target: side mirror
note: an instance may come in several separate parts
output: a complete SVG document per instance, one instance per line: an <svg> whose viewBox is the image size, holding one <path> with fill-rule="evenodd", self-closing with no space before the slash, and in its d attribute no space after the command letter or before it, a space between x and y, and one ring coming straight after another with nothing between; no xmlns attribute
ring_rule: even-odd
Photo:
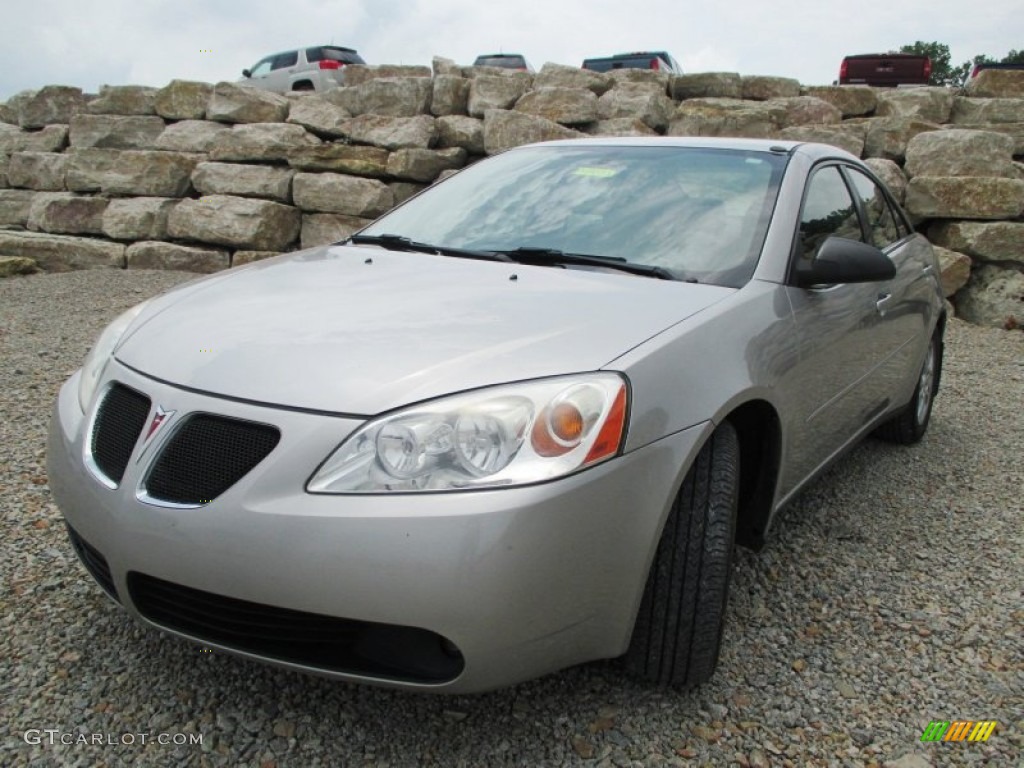
<svg viewBox="0 0 1024 768"><path fill-rule="evenodd" d="M242 73L245 78L251 78L251 70L247 69L242 69Z"/></svg>
<svg viewBox="0 0 1024 768"><path fill-rule="evenodd" d="M809 264L798 266L795 275L796 284L800 287L846 283L859 283L884 281L893 279L896 274L895 264L877 248L865 243L835 236L829 236L822 244Z"/></svg>

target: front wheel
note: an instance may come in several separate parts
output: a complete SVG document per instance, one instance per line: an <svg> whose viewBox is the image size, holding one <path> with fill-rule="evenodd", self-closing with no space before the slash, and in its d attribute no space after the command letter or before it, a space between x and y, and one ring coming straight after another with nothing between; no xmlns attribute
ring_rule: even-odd
<svg viewBox="0 0 1024 768"><path fill-rule="evenodd" d="M897 414L877 428L876 435L885 441L908 445L918 442L926 432L930 419L934 397L938 388L938 380L941 362L941 338L938 330L932 337L920 371L918 381L910 402Z"/></svg>
<svg viewBox="0 0 1024 768"><path fill-rule="evenodd" d="M651 567L629 647L624 658L626 668L633 674L657 684L687 687L698 685L710 678L717 664L726 608L735 530L739 483L739 443L735 428L723 421L703 447L686 476L668 517Z"/></svg>

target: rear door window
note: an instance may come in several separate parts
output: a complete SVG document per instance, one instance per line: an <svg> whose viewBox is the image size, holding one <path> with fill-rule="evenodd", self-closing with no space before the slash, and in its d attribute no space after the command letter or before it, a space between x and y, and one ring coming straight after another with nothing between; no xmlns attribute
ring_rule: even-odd
<svg viewBox="0 0 1024 768"><path fill-rule="evenodd" d="M297 65L297 51L291 51L289 52L280 54L274 57L272 68L275 70Z"/></svg>
<svg viewBox="0 0 1024 768"><path fill-rule="evenodd" d="M868 177L854 168L847 168L847 172L856 195L859 199L866 218L866 222L871 244L881 249L886 249L904 236L897 224L897 219L883 190Z"/></svg>

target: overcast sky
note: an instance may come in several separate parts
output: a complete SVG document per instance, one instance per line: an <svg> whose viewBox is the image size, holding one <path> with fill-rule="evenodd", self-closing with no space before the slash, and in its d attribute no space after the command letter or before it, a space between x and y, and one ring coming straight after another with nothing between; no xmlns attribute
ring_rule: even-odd
<svg viewBox="0 0 1024 768"><path fill-rule="evenodd" d="M0 33L0 101L19 91L49 84L68 84L95 93L101 84L163 85L175 78L213 82L239 79L241 70L268 53L328 42L356 48L368 63L429 64L434 54L469 65L477 54L501 51L523 53L537 70L548 61L578 66L585 57L637 50L668 50L687 72L722 71L794 77L806 84L832 83L844 54L893 50L916 39L948 43L956 65L982 52L1000 59L1012 48L1022 48L1021 0L990 0L978 5L955 0L867 0L823 3L792 0L645 0L245 0L4 0Z"/></svg>

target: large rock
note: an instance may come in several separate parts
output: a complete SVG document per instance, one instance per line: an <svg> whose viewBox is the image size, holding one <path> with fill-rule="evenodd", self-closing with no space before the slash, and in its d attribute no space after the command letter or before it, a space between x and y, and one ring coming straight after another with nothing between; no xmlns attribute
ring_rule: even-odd
<svg viewBox="0 0 1024 768"><path fill-rule="evenodd" d="M951 221L935 223L928 229L928 237L932 242L943 247L964 253L980 261L1005 262L1014 262L1024 267L1024 222L1015 221L982 222L972 221Z"/></svg>
<svg viewBox="0 0 1024 768"><path fill-rule="evenodd" d="M207 120L228 123L274 123L283 122L288 115L289 100L282 95L254 87L237 85L227 82L221 82L216 84L208 101L205 116Z"/></svg>
<svg viewBox="0 0 1024 768"><path fill-rule="evenodd" d="M298 209L275 202L223 195L212 195L197 199L183 200L172 210L168 218L168 233L174 238L256 250L284 250L298 237L301 218Z"/></svg>
<svg viewBox="0 0 1024 768"><path fill-rule="evenodd" d="M953 90L943 87L924 87L907 89L879 89L875 114L880 117L894 117L913 118L934 123L944 123L949 120L954 98Z"/></svg>
<svg viewBox="0 0 1024 768"><path fill-rule="evenodd" d="M534 76L533 88L559 87L564 88L585 88L600 96L611 88L613 83L610 77L605 74L579 68L549 62L544 64L539 73Z"/></svg>
<svg viewBox="0 0 1024 768"><path fill-rule="evenodd" d="M742 76L741 81L742 99L763 101L771 99L791 97L796 97L800 95L800 86L799 81L789 78L770 76Z"/></svg>
<svg viewBox="0 0 1024 768"><path fill-rule="evenodd" d="M71 149L62 156L66 158L65 184L68 190L83 192L92 192L101 190L107 175L114 167L121 153L119 150L88 148L86 149Z"/></svg>
<svg viewBox="0 0 1024 768"><path fill-rule="evenodd" d="M102 191L109 194L120 195L167 197L182 197L190 191L190 176L198 162L203 159L201 155L176 152L137 150L119 151L112 167L102 178Z"/></svg>
<svg viewBox="0 0 1024 768"><path fill-rule="evenodd" d="M433 87L431 79L424 77L394 77L373 79L358 85L334 89L325 92L324 98L354 115L372 114L396 117L410 117L428 113Z"/></svg>
<svg viewBox="0 0 1024 768"><path fill-rule="evenodd" d="M908 176L998 176L1018 178L1021 174L1012 162L1014 143L1009 137L993 132L962 130L942 130L918 134L909 141L906 151L905 170Z"/></svg>
<svg viewBox="0 0 1024 768"><path fill-rule="evenodd" d="M969 322L981 325L1007 329L1019 329L1024 327L1024 274L1016 270L993 265L983 265L972 270L971 278L967 286L958 293L956 297L958 315Z"/></svg>
<svg viewBox="0 0 1024 768"><path fill-rule="evenodd" d="M393 178L421 182L432 182L445 170L463 168L467 158L467 151L461 147L435 150L425 149L400 149L391 154L387 162L387 174Z"/></svg>
<svg viewBox="0 0 1024 768"><path fill-rule="evenodd" d="M11 189L0 190L0 228L8 226L26 226L31 206L35 193L29 190Z"/></svg>
<svg viewBox="0 0 1024 768"><path fill-rule="evenodd" d="M484 117L487 110L494 109L507 110L513 107L520 98L527 92L529 81L523 78L519 78L499 75L482 75L473 79L470 86L467 109L469 115L473 117Z"/></svg>
<svg viewBox="0 0 1024 768"><path fill-rule="evenodd" d="M101 85L98 97L86 105L86 112L93 114L138 115L156 115L155 106L157 89L152 87L135 85Z"/></svg>
<svg viewBox="0 0 1024 768"><path fill-rule="evenodd" d="M151 197L135 197L133 198L121 198L110 200L103 213L101 225L102 233L113 240L162 240L168 237L167 226L168 214L179 201L173 198Z"/></svg>
<svg viewBox="0 0 1024 768"><path fill-rule="evenodd" d="M344 85L349 86L356 86L377 79L387 79L417 77L429 79L432 75L431 68L421 65L365 65L351 64L344 67Z"/></svg>
<svg viewBox="0 0 1024 768"><path fill-rule="evenodd" d="M855 126L839 125L797 125L783 129L778 134L778 138L788 140L828 144L842 149L858 157L862 155L864 144L864 130Z"/></svg>
<svg viewBox="0 0 1024 768"><path fill-rule="evenodd" d="M12 187L20 187L42 191L65 190L65 175L67 156L63 154L42 152L18 152L11 155L7 170L8 184Z"/></svg>
<svg viewBox="0 0 1024 768"><path fill-rule="evenodd" d="M18 275L23 275L32 274L38 271L37 263L32 259L14 256L0 256L0 278L6 278Z"/></svg>
<svg viewBox="0 0 1024 768"><path fill-rule="evenodd" d="M37 91L33 89L27 89L16 93L0 106L0 123L3 123L18 126L21 109L24 104L34 97Z"/></svg>
<svg viewBox="0 0 1024 768"><path fill-rule="evenodd" d="M295 172L289 169L264 166L214 162L203 162L196 166L191 177L193 187L202 195L232 195L265 198L285 203L290 202L291 182Z"/></svg>
<svg viewBox="0 0 1024 768"><path fill-rule="evenodd" d="M388 151L379 147L333 143L326 143L320 146L306 148L298 150L288 157L289 165L297 169L307 171L330 171L354 175L372 177L383 177L387 175Z"/></svg>
<svg viewBox="0 0 1024 768"><path fill-rule="evenodd" d="M598 118L603 121L621 118L638 119L655 131L663 131L667 128L675 107L674 102L664 94L644 88L633 88L618 86L603 94L598 101Z"/></svg>
<svg viewBox="0 0 1024 768"><path fill-rule="evenodd" d="M10 153L22 151L43 152L60 152L67 146L69 130L67 125L49 125L38 131L26 131L4 124L0 124L0 153Z"/></svg>
<svg viewBox="0 0 1024 768"><path fill-rule="evenodd" d="M585 131L588 135L598 137L633 137L658 136L658 132L641 120L636 118L622 117L597 121L585 127Z"/></svg>
<svg viewBox="0 0 1024 768"><path fill-rule="evenodd" d="M394 201L396 206L423 190L430 185L421 183L405 181L392 181L387 184L392 191L394 197ZM442 175L455 172L456 171L443 171Z"/></svg>
<svg viewBox="0 0 1024 768"><path fill-rule="evenodd" d="M944 130L978 130L999 133L1010 138L1013 143L1013 156L1024 156L1024 123L956 123L942 126Z"/></svg>
<svg viewBox="0 0 1024 768"><path fill-rule="evenodd" d="M902 169L892 160L881 158L869 158L863 162L872 170L889 190L900 204L903 205L908 181Z"/></svg>
<svg viewBox="0 0 1024 768"><path fill-rule="evenodd" d="M156 140L154 147L161 150L191 152L209 152L215 144L217 137L231 130L230 126L220 123L202 120L183 120L167 126Z"/></svg>
<svg viewBox="0 0 1024 768"><path fill-rule="evenodd" d="M120 149L148 149L153 148L166 127L162 118L155 116L121 116L101 114L80 114L71 118L70 129L70 146L75 147L86 148L90 147Z"/></svg>
<svg viewBox="0 0 1024 768"><path fill-rule="evenodd" d="M68 124L72 116L85 110L87 102L80 88L57 85L49 85L38 90L20 105L19 124L22 128L33 129L53 124Z"/></svg>
<svg viewBox="0 0 1024 768"><path fill-rule="evenodd" d="M731 98L738 99L742 98L742 78L738 73L726 72L703 72L705 73L682 74L673 76L670 81L670 91L672 98L678 101L695 98Z"/></svg>
<svg viewBox="0 0 1024 768"><path fill-rule="evenodd" d="M726 98L696 98L681 102L671 120L667 133L674 136L692 136L770 138L775 136L785 116L785 109L771 102L762 103Z"/></svg>
<svg viewBox="0 0 1024 768"><path fill-rule="evenodd" d="M437 145L442 148L461 147L471 154L476 155L481 155L485 154L483 127L483 120L460 115L440 116L436 122L438 138Z"/></svg>
<svg viewBox="0 0 1024 768"><path fill-rule="evenodd" d="M831 104L840 110L844 118L861 116L870 114L876 109L877 101L875 89L868 86L858 85L843 85L841 86L812 86L802 89L805 94L818 98Z"/></svg>
<svg viewBox="0 0 1024 768"><path fill-rule="evenodd" d="M210 160L243 162L262 161L286 161L293 152L306 147L319 146L322 142L300 126L278 123L236 124L230 132L219 135L214 141L209 153Z"/></svg>
<svg viewBox="0 0 1024 768"><path fill-rule="evenodd" d="M344 126L345 136L355 142L377 146L392 150L404 148L429 148L436 140L436 131L435 120L432 116L423 115L407 118L376 115L361 115L350 120Z"/></svg>
<svg viewBox="0 0 1024 768"><path fill-rule="evenodd" d="M1024 70L1004 70L988 69L982 71L968 82L965 88L965 92L968 96L1024 99Z"/></svg>
<svg viewBox="0 0 1024 768"><path fill-rule="evenodd" d="M99 239L41 233L0 230L0 255L25 257L32 259L47 272L59 272L95 268L124 267L124 245Z"/></svg>
<svg viewBox="0 0 1024 768"><path fill-rule="evenodd" d="M1024 214L1024 180L992 177L960 177L918 176L909 181L906 196L906 208L911 215L919 219L934 218L959 219L1014 219Z"/></svg>
<svg viewBox="0 0 1024 768"><path fill-rule="evenodd" d="M230 254L225 250L155 241L142 241L128 246L126 252L126 265L128 269L143 269L176 270L201 273L210 273L226 269L230 266Z"/></svg>
<svg viewBox="0 0 1024 768"><path fill-rule="evenodd" d="M105 198L79 195L72 193L50 193L36 195L31 206L27 225L30 230L54 233L73 234L103 234L102 225L103 215L109 201Z"/></svg>
<svg viewBox="0 0 1024 768"><path fill-rule="evenodd" d="M437 56L432 57L432 72L435 77L439 75L446 75L462 77L462 67L453 60L445 57Z"/></svg>
<svg viewBox="0 0 1024 768"><path fill-rule="evenodd" d="M465 78L447 75L440 75L434 78L430 110L434 116L463 115L467 114L470 81Z"/></svg>
<svg viewBox="0 0 1024 768"><path fill-rule="evenodd" d="M232 268L246 265L258 261L260 261L280 255L280 253L275 251L241 250L236 250L231 257L231 266Z"/></svg>
<svg viewBox="0 0 1024 768"><path fill-rule="evenodd" d="M914 136L927 131L939 130L940 125L911 118L887 117L889 118L871 118L867 122L864 153L865 157L878 157L903 162L907 145Z"/></svg>
<svg viewBox="0 0 1024 768"><path fill-rule="evenodd" d="M335 243L346 239L355 232L369 225L374 219L325 213L302 214L301 245L303 249Z"/></svg>
<svg viewBox="0 0 1024 768"><path fill-rule="evenodd" d="M587 89L556 87L546 87L533 90L525 94L515 103L514 110L540 117L565 125L578 125L593 122L598 118L598 100L595 94Z"/></svg>
<svg viewBox="0 0 1024 768"><path fill-rule="evenodd" d="M303 98L293 101L286 122L299 125L319 135L327 137L340 137L345 135L343 128L346 121L353 116L349 111L313 94L306 94Z"/></svg>
<svg viewBox="0 0 1024 768"><path fill-rule="evenodd" d="M932 246L940 266L940 282L944 297L950 297L966 285L970 277L972 263L970 257L962 253L937 246Z"/></svg>
<svg viewBox="0 0 1024 768"><path fill-rule="evenodd" d="M1024 123L1024 99L1018 98L983 98L955 97L950 121L959 124L970 123Z"/></svg>
<svg viewBox="0 0 1024 768"><path fill-rule="evenodd" d="M484 145L486 154L494 154L516 146L537 142L581 137L586 135L543 118L507 110L490 109L486 112L484 118Z"/></svg>
<svg viewBox="0 0 1024 768"><path fill-rule="evenodd" d="M340 213L359 217L374 218L390 209L394 204L393 194L386 184L376 180L329 173L310 174L306 173L298 173L293 180L293 196L296 205L304 211L317 212Z"/></svg>
<svg viewBox="0 0 1024 768"><path fill-rule="evenodd" d="M803 125L818 125L839 124L842 118L842 113L838 108L823 100L810 96L797 96L769 100L766 104L779 107L784 113L779 127L789 127Z"/></svg>
<svg viewBox="0 0 1024 768"><path fill-rule="evenodd" d="M157 114L163 118L175 120L194 119L199 120L205 117L207 104L213 91L213 85L208 83L182 80L172 80L168 85L158 90L155 96L154 107Z"/></svg>
<svg viewBox="0 0 1024 768"><path fill-rule="evenodd" d="M668 94L671 75L666 71L630 68L613 69L606 74L612 82L612 88L624 85L634 88L646 88L654 92Z"/></svg>

